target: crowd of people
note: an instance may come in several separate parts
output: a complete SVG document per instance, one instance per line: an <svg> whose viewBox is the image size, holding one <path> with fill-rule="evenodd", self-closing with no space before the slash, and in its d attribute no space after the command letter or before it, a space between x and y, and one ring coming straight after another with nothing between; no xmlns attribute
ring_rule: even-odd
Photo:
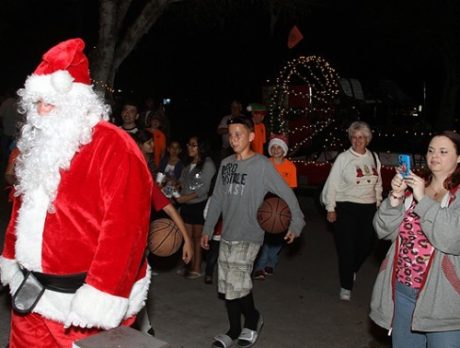
<svg viewBox="0 0 460 348"><path fill-rule="evenodd" d="M174 221L184 240L182 248L183 276L190 280L202 277L202 251L207 250L216 230L220 230L220 242L209 254L205 280L206 284L213 284L214 264L218 265L218 289L225 297L230 327L228 332L215 336L213 347L228 347L234 340L240 347L250 347L256 342L263 320L255 306L252 291L252 269L265 233L258 225L255 212L269 192L276 193L288 203L293 215L292 222L284 237L289 244L300 234L304 225L303 216L294 193L283 180L271 162L264 156L265 128L262 121L266 111L258 106L251 117L240 114L227 121L226 131L232 152L218 164L211 159L207 140L191 133L182 157L182 145L171 137L164 109L156 109L151 105L143 111L135 100L125 100L119 115L111 114L111 109L93 89L89 72L89 63L84 53L84 42L80 39L70 39L53 47L44 54L39 65L17 92L18 98L2 108L2 117L10 118L11 112L4 116L3 109L13 110L22 119L21 123L10 120L19 130L16 137L1 137L9 144L2 154L9 159L4 177L11 188L12 213L5 235L5 242L0 260L1 282L10 289L12 306L9 347L41 346L52 347L70 347L74 341L120 325L134 326L147 333L154 334L145 305L152 271L147 246L147 236L151 221L164 214ZM213 185L214 199L207 202ZM257 149L252 148L257 133ZM110 122L121 118L120 124ZM247 319L241 324L241 315ZM207 217L204 211L208 202Z"/></svg>
<svg viewBox="0 0 460 348"><path fill-rule="evenodd" d="M219 160L213 159L206 138L191 133L185 146L175 139L164 108L157 108L149 97L143 110L133 98L124 101L119 115L114 115L93 89L82 39L70 39L52 47L18 93L19 99L7 100L0 110L5 135L2 139L2 156L6 164L5 180L11 187L12 213L0 259L1 282L10 289L12 300L10 347L70 347L74 341L121 325L136 326L142 331L153 334L145 303L154 265L146 247L150 222L165 215L174 221L184 240L178 273L188 279L203 279L207 285L217 280L217 289L224 299L229 329L215 336L212 342L213 348L252 347L258 339L264 320L256 306L253 291L253 279L264 280L274 274L283 245L292 243L302 232L305 221L294 191L297 186L296 166L288 159L288 134L268 134L263 120L268 110L264 104L252 103L245 111L239 100L230 103L231 113L219 120L216 132L223 137ZM447 131L434 136L428 146L426 171L404 172L397 167L387 198L383 196L381 165L378 155L368 148L372 138L372 130L366 122L355 121L347 128L351 147L336 157L319 199L326 210L326 219L333 227L339 267L339 300L351 302L353 286L361 266L373 250L377 237L393 242L377 276L372 297L370 317L379 325L392 331L393 347L460 347L460 203L456 200L460 179L460 135ZM279 235L268 234L259 226L256 211L265 198L276 195L286 202L292 215L289 227ZM17 136L8 135L14 127Z"/></svg>

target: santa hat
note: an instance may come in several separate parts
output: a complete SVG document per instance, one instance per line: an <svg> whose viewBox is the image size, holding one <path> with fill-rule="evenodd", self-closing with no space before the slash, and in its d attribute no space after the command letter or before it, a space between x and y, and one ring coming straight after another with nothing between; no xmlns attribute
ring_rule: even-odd
<svg viewBox="0 0 460 348"><path fill-rule="evenodd" d="M276 145L280 146L283 150L284 152L284 156L286 156L288 152L287 137L282 134L278 134L276 135L272 135L272 136L269 142L268 149L270 156L272 156L272 146Z"/></svg>
<svg viewBox="0 0 460 348"><path fill-rule="evenodd" d="M247 111L252 112L262 112L266 113L267 111L267 109L265 105L257 103L252 103L248 105L247 110Z"/></svg>
<svg viewBox="0 0 460 348"><path fill-rule="evenodd" d="M81 86L90 87L91 81L90 77L88 60L83 52L85 45L84 41L78 37L61 42L47 51L43 56L41 62L32 74L26 81L26 89L45 99L64 94L71 90L74 85L78 84Z"/></svg>

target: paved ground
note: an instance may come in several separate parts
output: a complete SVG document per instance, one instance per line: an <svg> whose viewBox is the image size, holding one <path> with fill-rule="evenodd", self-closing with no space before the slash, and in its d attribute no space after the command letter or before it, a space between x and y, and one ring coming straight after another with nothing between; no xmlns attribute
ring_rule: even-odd
<svg viewBox="0 0 460 348"><path fill-rule="evenodd" d="M299 199L308 221L304 234L293 246L286 247L282 252L279 266L274 276L264 281L255 281L254 290L256 305L263 315L266 322L256 347L267 348L333 348L390 347L385 333L370 322L367 315L371 290L378 266L377 258L372 256L360 270L350 304L338 301L338 280L335 251L331 234L327 230L325 220L311 196L301 196ZM162 262L158 267L160 275L153 278L150 295L149 308L157 337L168 342L175 348L193 348L210 347L214 335L228 330L224 302L218 299L215 286L204 284L203 279L187 280L176 275L176 261L172 258ZM0 296L0 348L6 344L9 330L9 297L3 292ZM0 205L0 226L3 232L7 219L5 194L2 193Z"/></svg>

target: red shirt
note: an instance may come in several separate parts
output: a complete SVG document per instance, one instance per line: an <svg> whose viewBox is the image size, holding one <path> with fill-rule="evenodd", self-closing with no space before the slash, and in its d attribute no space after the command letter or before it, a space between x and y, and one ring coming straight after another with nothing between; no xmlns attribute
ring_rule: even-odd
<svg viewBox="0 0 460 348"><path fill-rule="evenodd" d="M153 184L152 193L152 206L156 212L161 210L165 207L170 203L169 199L165 196L156 183Z"/></svg>

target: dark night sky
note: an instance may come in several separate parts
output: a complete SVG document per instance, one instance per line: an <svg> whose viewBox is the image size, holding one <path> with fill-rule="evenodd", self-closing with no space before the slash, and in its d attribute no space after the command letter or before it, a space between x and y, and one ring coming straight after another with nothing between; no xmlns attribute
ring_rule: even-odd
<svg viewBox="0 0 460 348"><path fill-rule="evenodd" d="M229 101L236 96L246 102L257 101L260 97L261 87L267 79L274 79L287 60L302 55L318 54L329 60L336 69L340 76L360 79L364 85L364 93L369 94L378 79L390 79L396 81L410 98L421 101L423 81L427 81L434 89L439 88L441 69L439 59L434 52L423 51L423 45L411 39L410 26L399 31L391 27L401 22L402 14L396 13L393 23L378 12L381 8L374 8L365 1L348 1L330 0L331 6L314 8L303 18L284 18L276 28L274 36L270 38L267 17L262 13L249 8L239 12L231 18L226 17L224 26L220 28L218 18L207 17L202 20L185 16L179 18L172 10L166 13L143 39L121 67L117 79L116 87L140 96L153 95L159 98L169 96L189 105L182 109L181 120L189 116L212 118L217 121L227 110ZM68 1L4 0L4 8L0 16L0 42L3 48L0 60L4 70L0 85L0 92L12 84L19 87L39 62L41 54L58 41L76 36L84 37L88 46L95 43L97 32L98 5L96 0ZM286 42L289 28L296 23L304 35L304 40L292 50L287 49ZM382 9L391 13L391 7Z"/></svg>

